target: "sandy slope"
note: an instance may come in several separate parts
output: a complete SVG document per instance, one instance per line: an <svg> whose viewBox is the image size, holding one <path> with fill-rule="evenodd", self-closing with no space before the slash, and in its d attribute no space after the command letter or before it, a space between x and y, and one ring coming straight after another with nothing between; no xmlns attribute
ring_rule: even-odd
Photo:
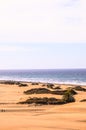
<svg viewBox="0 0 86 130"><path fill-rule="evenodd" d="M86 102L78 102L82 99L86 99L86 92L78 92L79 94L75 96L77 102L64 105L59 105L55 106L51 105L43 106L26 105L22 105L16 104L18 102L26 99L30 96L23 94L23 91L27 90L30 88L32 88L31 84L28 84L28 87L19 87L16 85L8 85L0 84L0 130L86 130ZM52 95L48 94L50 95L43 94L45 95L31 95L32 97L37 96L41 97L42 96L46 96L51 97ZM65 88L67 87L67 85L63 85L60 87ZM41 83L39 86L32 86L35 87L41 87ZM60 96L56 96L54 97L60 98Z"/></svg>

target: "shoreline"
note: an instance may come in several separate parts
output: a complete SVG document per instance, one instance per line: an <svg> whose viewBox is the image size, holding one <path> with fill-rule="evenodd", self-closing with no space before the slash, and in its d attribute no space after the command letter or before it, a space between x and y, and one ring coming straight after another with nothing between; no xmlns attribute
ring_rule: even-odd
<svg viewBox="0 0 86 130"><path fill-rule="evenodd" d="M69 86L67 85L72 86L82 86L86 87L86 85L84 84L74 83L76 84L72 83L62 83L56 82L58 83L54 82L47 82L35 81L30 81L18 80L0 80L0 83L4 82L2 83L7 82L15 82L28 83L36 83L45 84L49 83L59 85L65 85Z"/></svg>
<svg viewBox="0 0 86 130"><path fill-rule="evenodd" d="M69 85L67 84L74 85L82 85L86 86L86 71L85 67L84 69L73 69L69 68L71 69L27 69L23 70L25 69L21 70L23 69L12 70L14 69L10 70L1 70L0 73L0 80L10 80L14 81L29 82L34 82L49 83L63 84L67 85L65 84Z"/></svg>

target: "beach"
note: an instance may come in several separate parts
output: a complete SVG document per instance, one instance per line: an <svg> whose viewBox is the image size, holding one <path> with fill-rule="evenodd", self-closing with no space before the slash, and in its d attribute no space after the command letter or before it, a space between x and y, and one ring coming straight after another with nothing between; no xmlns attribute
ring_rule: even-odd
<svg viewBox="0 0 86 130"><path fill-rule="evenodd" d="M86 130L86 58L85 60L86 52L86 0L0 0L0 130Z"/></svg>
<svg viewBox="0 0 86 130"><path fill-rule="evenodd" d="M5 82L2 83L1 81L0 86L0 130L42 130L86 130L86 102L80 102L81 100L86 99L86 92L84 91L76 91L77 93L75 96L74 94L75 102L68 103L60 105L52 105L32 104L24 104L18 103L24 101L30 97L30 98L37 97L39 98L46 97L50 98L51 97L59 99L63 98L62 97L62 95L56 95L48 93L44 94L28 94L30 95L23 93L26 91L35 88L47 88L46 85L46 83L40 83L32 84L32 82L23 82L20 84L27 84L27 86L20 85L20 87L18 83L10 84ZM56 86L60 86L61 89L64 90L70 87L72 88L76 86L75 85L67 84L54 84L55 88ZM86 86L82 86L80 87L86 88Z"/></svg>

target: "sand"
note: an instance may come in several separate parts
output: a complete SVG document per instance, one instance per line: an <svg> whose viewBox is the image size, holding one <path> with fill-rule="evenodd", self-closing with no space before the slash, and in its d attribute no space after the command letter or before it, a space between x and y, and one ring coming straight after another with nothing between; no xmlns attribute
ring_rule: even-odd
<svg viewBox="0 0 86 130"><path fill-rule="evenodd" d="M31 83L28 83L28 87L20 87L17 85L12 85L0 84L0 130L86 130L86 102L80 102L80 100L85 99L86 99L86 92L82 92L78 91L78 94L74 96L76 100L76 102L63 105L33 105L35 104L30 105L26 105L16 104L20 101L23 101L29 97L36 97L34 96L41 97L51 97L61 98L61 96L48 94L41 94L35 95L37 94L30 95L26 95L23 93L24 91L29 89L32 88L42 87L42 84L32 86ZM74 87L71 85L59 85L64 89L68 87L70 86Z"/></svg>

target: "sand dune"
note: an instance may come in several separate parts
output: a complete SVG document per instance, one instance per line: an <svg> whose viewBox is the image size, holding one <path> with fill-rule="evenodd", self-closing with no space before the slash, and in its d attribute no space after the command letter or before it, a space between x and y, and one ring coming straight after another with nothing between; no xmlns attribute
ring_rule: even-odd
<svg viewBox="0 0 86 130"><path fill-rule="evenodd" d="M80 100L85 99L86 99L86 92L84 92L78 91L78 94L74 96L76 100L76 102L63 105L33 105L35 104L30 105L26 104L28 105L22 104L24 105L18 104L16 104L17 102L22 101L28 98L28 97L32 97L36 96L40 97L44 96L45 97L53 97L60 98L62 97L58 95L44 94L45 95L40 94L38 95L34 94L30 95L26 95L23 93L24 91L29 89L32 88L42 87L42 84L32 86L31 83L28 83L28 87L20 87L17 85L12 85L0 84L0 130L86 130L86 102L80 102ZM70 86L71 85L61 85L61 88L65 89L66 88Z"/></svg>

